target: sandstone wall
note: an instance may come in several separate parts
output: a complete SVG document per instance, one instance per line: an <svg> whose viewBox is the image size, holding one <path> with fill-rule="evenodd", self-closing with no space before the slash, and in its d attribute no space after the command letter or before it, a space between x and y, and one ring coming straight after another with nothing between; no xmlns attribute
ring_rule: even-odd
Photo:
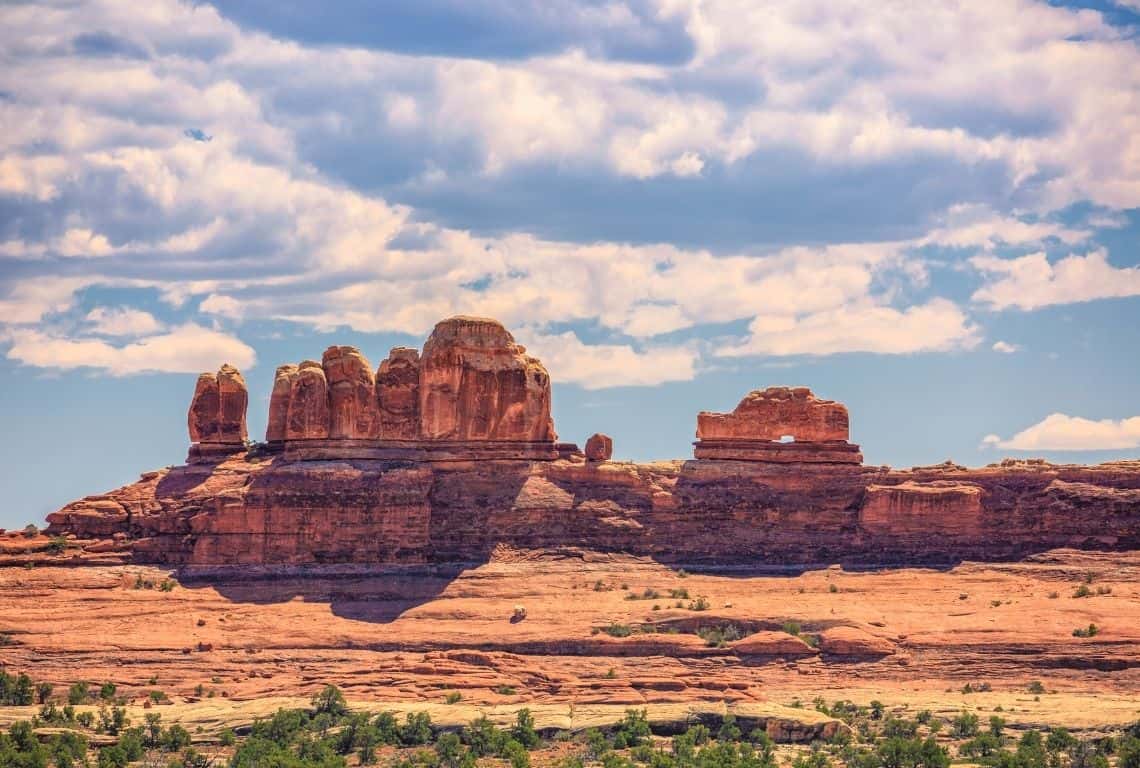
<svg viewBox="0 0 1140 768"><path fill-rule="evenodd" d="M191 466L153 473L134 485L71 504L49 517L51 532L101 540L117 535L129 541L137 561L196 564L480 562L502 545L521 549L622 551L651 557L667 563L799 567L836 563L855 565L950 564L963 560L1008 560L1059 547L1107 550L1140 549L1140 462L1074 467L894 470L840 465L790 465L708 460L642 465L584 460L450 462L436 465L373 461L291 462L279 456L255 464L241 455L214 466Z"/></svg>

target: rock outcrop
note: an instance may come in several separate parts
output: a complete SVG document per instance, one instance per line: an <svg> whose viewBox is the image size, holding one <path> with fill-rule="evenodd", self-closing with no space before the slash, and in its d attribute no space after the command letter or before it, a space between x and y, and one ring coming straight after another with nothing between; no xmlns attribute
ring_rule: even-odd
<svg viewBox="0 0 1140 768"><path fill-rule="evenodd" d="M328 439L330 428L330 407L328 382L326 374L321 364L307 359L299 365L296 376L291 382L286 427L286 440Z"/></svg>
<svg viewBox="0 0 1140 768"><path fill-rule="evenodd" d="M611 459L613 446L612 438L607 435L599 433L596 433L587 440L584 450L584 454L587 460L592 461L607 461Z"/></svg>
<svg viewBox="0 0 1140 768"><path fill-rule="evenodd" d="M901 471L862 465L858 446L848 442L848 411L840 403L818 399L807 388L771 388L750 393L731 414L700 413L694 460L642 465L610 462L613 441L605 434L591 436L584 451L554 441L548 372L496 321L458 316L437 324L421 355L411 348L394 348L375 372L354 347L330 346L321 360L278 368L270 400L267 450L244 451L246 390L239 373L230 367L199 377L190 410L192 465L149 474L134 485L73 503L49 517L51 533L114 540L113 549L145 562L201 565L347 563L359 564L479 562L503 546L519 550L580 549L634 554L671 563L754 564L801 567L838 562L863 565L955 563L963 559L1001 560L1059 547L1112 550L1140 547L1140 462L1084 467L1020 461L974 470L950 463Z"/></svg>
<svg viewBox="0 0 1140 768"><path fill-rule="evenodd" d="M807 387L771 387L750 392L731 413L699 412L697 420L697 439L695 454L696 458L747 460L790 463L821 463L862 464L862 457L857 446L849 443L849 419L846 407L834 401L818 399Z"/></svg>
<svg viewBox="0 0 1140 768"><path fill-rule="evenodd" d="M418 350L406 347L396 347L391 350L388 357L381 363L376 375L375 394L379 416L381 438L392 440L414 440L419 438L420 407L419 402L420 372L420 359Z"/></svg>
<svg viewBox="0 0 1140 768"><path fill-rule="evenodd" d="M849 437L849 416L846 407L834 401L818 399L807 387L771 387L766 389L752 391L741 400L732 413L702 412L698 414L697 438L702 440L713 439L778 441L788 436L798 442L847 441Z"/></svg>
<svg viewBox="0 0 1140 768"><path fill-rule="evenodd" d="M373 439L379 437L380 418L375 393L375 382L370 363L356 348L349 346L332 346L327 349L321 359L329 390L329 407L330 423L328 436L333 439Z"/></svg>
<svg viewBox="0 0 1140 768"><path fill-rule="evenodd" d="M496 320L461 316L439 322L425 344L420 369L420 391L421 437L428 440L553 442L556 438L551 417L550 377L538 359L525 355L525 348L517 344L509 332Z"/></svg>
<svg viewBox="0 0 1140 768"><path fill-rule="evenodd" d="M192 449L191 454L192 458L210 454L224 454L244 449L247 436L246 415L248 396L246 385L242 376L236 368L226 364L221 367L217 373L203 373L199 375L188 413L188 428Z"/></svg>
<svg viewBox="0 0 1140 768"><path fill-rule="evenodd" d="M288 413L293 383L298 374L298 366L291 364L287 364L277 367L270 399L266 435L266 442L274 446L282 444L286 438L288 427Z"/></svg>

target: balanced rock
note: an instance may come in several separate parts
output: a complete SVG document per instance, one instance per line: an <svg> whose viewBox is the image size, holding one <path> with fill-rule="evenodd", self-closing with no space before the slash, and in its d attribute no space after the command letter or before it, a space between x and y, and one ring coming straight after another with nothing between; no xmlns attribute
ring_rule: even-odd
<svg viewBox="0 0 1140 768"><path fill-rule="evenodd" d="M377 406L380 438L402 440L416 440L419 435L420 409L419 395L420 359L418 350L406 347L395 347L380 365L375 378L375 398Z"/></svg>
<svg viewBox="0 0 1140 768"><path fill-rule="evenodd" d="M595 433L586 441L584 453L588 461L607 461L611 458L613 445L612 438L607 435L599 433Z"/></svg>
<svg viewBox="0 0 1140 768"><path fill-rule="evenodd" d="M329 437L330 417L328 385L325 373L320 363L309 360L301 363L295 378L291 381L286 432L286 440L325 439Z"/></svg>
<svg viewBox="0 0 1140 768"><path fill-rule="evenodd" d="M323 355L322 364L328 386L330 422L328 436L332 438L377 438L380 433L380 420L374 392L374 376L369 362L356 348L349 346L330 346Z"/></svg>
<svg viewBox="0 0 1140 768"><path fill-rule="evenodd" d="M525 350L499 322L492 319L458 316L439 322L425 345L420 367L420 438L432 440L488 441L552 441L556 439L551 418L551 392L549 375L539 360L525 354Z"/></svg>
<svg viewBox="0 0 1140 768"><path fill-rule="evenodd" d="M201 373L198 379L188 414L188 428L191 442L201 444L244 445L247 436L246 423L246 410L248 403L248 393L243 377L237 369L227 364L221 367L217 373Z"/></svg>
<svg viewBox="0 0 1140 768"><path fill-rule="evenodd" d="M771 387L766 389L752 391L742 399L731 414L702 411L698 415L697 438L702 439L759 440L776 441L790 435L796 442L847 441L849 437L849 415L846 407L839 402L819 399L807 387Z"/></svg>
<svg viewBox="0 0 1140 768"><path fill-rule="evenodd" d="M290 364L279 366L276 370L275 377L270 399L266 435L266 441L270 443L279 443L285 440L287 430L288 414L292 385L298 374L298 366Z"/></svg>

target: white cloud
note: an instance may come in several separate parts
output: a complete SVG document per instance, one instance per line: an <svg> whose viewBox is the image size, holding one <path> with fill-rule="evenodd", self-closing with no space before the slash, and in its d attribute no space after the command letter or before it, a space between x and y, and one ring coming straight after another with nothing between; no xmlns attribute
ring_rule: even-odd
<svg viewBox="0 0 1140 768"><path fill-rule="evenodd" d="M688 381L696 376L697 351L693 345L657 347L649 347L639 350L629 345L613 344L585 344L573 332L551 335L523 332L516 334L527 347L528 353L540 358L551 374L553 382L576 384L586 389L597 389L625 386L652 386L672 381Z"/></svg>
<svg viewBox="0 0 1140 768"><path fill-rule="evenodd" d="M801 355L826 355L847 352L868 352L882 354L903 354L973 348L981 339L980 331L955 304L945 299L934 299L926 303L902 309L865 303L804 315L760 315L750 323L751 336L741 344L723 346L716 354L723 356L769 355L774 356Z"/></svg>
<svg viewBox="0 0 1140 768"><path fill-rule="evenodd" d="M6 357L22 364L43 368L65 370L88 368L100 370L116 377L152 372L191 373L216 369L225 362L247 370L255 364L256 357L253 349L235 337L193 324L185 324L166 333L141 338L125 345L117 346L101 339L86 337L71 338L54 336L35 330L15 330L11 332L11 344Z"/></svg>
<svg viewBox="0 0 1140 768"><path fill-rule="evenodd" d="M1003 340L998 340L993 344L991 348L993 351L1005 354L1012 354L1022 349L1019 345L1007 342Z"/></svg>
<svg viewBox="0 0 1140 768"><path fill-rule="evenodd" d="M1108 263L1106 250L1098 249L1083 256L1072 254L1051 264L1044 252L1008 259L978 255L969 262L987 277L987 282L973 294L972 300L1000 310L1012 307L1027 310L1053 305L1088 301L1098 299L1140 295L1140 267L1118 268Z"/></svg>
<svg viewBox="0 0 1140 768"><path fill-rule="evenodd" d="M136 337L154 334L163 329L163 325L154 316L147 312L127 307L110 308L106 307L96 307L86 315L85 320L91 327L91 332L96 334L112 336L129 336Z"/></svg>
<svg viewBox="0 0 1140 768"><path fill-rule="evenodd" d="M964 248L978 246L989 250L998 245L1036 245L1049 238L1055 238L1070 245L1086 241L1092 234L1088 229L1073 229L1051 221L1026 221L1018 217L999 213L988 206L975 204L960 204L950 207L940 225L916 241L915 245L938 245Z"/></svg>
<svg viewBox="0 0 1140 768"><path fill-rule="evenodd" d="M212 293L199 304L199 312L239 320L243 317L244 309L241 303L232 297Z"/></svg>
<svg viewBox="0 0 1140 768"><path fill-rule="evenodd" d="M40 322L46 315L67 310L74 305L76 292L91 284L93 280L89 278L71 278L47 276L39 276L22 280L12 283L6 295L0 299L0 321L10 324L28 324Z"/></svg>
<svg viewBox="0 0 1140 768"><path fill-rule="evenodd" d="M1116 420L1092 420L1054 412L1038 423L1019 432L1006 441L995 435L988 435L982 440L985 444L1013 450L1028 451L1126 450L1140 448L1140 416Z"/></svg>

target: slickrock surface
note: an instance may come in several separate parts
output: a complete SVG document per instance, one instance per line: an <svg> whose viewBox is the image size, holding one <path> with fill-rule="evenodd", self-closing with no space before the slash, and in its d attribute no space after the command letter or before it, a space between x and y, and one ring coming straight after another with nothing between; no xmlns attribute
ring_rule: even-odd
<svg viewBox="0 0 1140 768"><path fill-rule="evenodd" d="M528 705L554 708L572 703L577 714L599 705L751 704L770 708L803 702L808 711L815 696L927 708L952 716L963 708L1001 708L1013 723L1062 723L1080 728L1136 721L1140 704L1140 555L1056 551L1019 564L963 564L949 570L907 569L854 572L834 567L786 575L690 573L686 576L644 559L572 551L530 552L499 548L489 563L474 568L306 569L304 577L251 569L232 575L183 573L138 566L0 568L0 629L12 642L0 648L0 663L63 687L77 680L112 681L137 704L152 690L163 690L180 706L210 708L220 717L236 702L308 695L329 681L341 686L350 700L440 706L447 691L460 691L463 706ZM713 648L695 631L736 626L744 637ZM1074 638L1072 630L1094 622L1101 630L1094 638ZM605 629L612 626L655 629L613 638ZM986 693L961 694L965 684L991 686ZM526 620L510 622L514 605L526 606ZM1026 687L1039 679L1048 691L1035 697ZM780 629L795 621L803 640ZM166 577L178 580L167 593L159 587ZM1072 597L1085 584L1093 596Z"/></svg>

